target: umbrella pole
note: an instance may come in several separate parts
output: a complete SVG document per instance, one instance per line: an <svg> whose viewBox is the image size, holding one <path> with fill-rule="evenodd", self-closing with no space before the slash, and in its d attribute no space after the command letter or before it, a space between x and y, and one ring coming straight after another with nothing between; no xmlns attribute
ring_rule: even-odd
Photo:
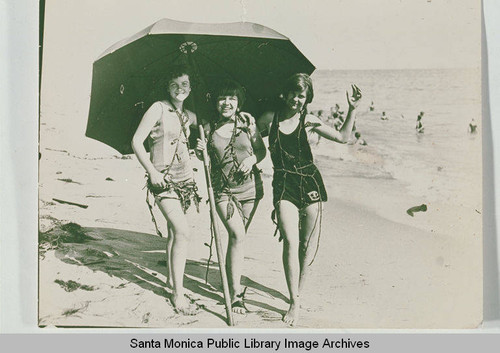
<svg viewBox="0 0 500 353"><path fill-rule="evenodd" d="M209 158L206 149L203 152L203 158L206 181L210 207L210 211L211 223L213 228L217 254L222 283L227 317L229 326L234 326L228 283L225 265L225 261L220 236L218 233L217 223L217 215L214 197L209 168ZM205 136L203 127L200 123L199 128L200 137L204 142Z"/></svg>

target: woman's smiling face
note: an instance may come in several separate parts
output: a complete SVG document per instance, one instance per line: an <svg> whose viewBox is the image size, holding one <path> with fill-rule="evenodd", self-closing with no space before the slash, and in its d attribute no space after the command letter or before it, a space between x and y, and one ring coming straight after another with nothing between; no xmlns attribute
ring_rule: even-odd
<svg viewBox="0 0 500 353"><path fill-rule="evenodd" d="M307 94L306 90L301 90L303 91L288 92L285 97L285 102L288 109L295 111L301 111L304 107L306 103L307 98Z"/></svg>
<svg viewBox="0 0 500 353"><path fill-rule="evenodd" d="M191 90L190 81L188 75L184 74L185 75L180 76L169 81L168 85L168 89L170 97L176 101L183 102L189 95Z"/></svg>
<svg viewBox="0 0 500 353"><path fill-rule="evenodd" d="M236 96L221 96L217 98L217 102L216 107L221 117L227 118L231 118L232 117L236 114L238 107L238 97Z"/></svg>

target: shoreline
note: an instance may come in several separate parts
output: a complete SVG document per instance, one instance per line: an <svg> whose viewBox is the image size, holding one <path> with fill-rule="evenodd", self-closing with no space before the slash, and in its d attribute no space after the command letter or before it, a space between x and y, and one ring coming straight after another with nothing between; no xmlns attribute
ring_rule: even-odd
<svg viewBox="0 0 500 353"><path fill-rule="evenodd" d="M333 176L331 172L349 165L340 159L330 159L326 168L319 157L318 165L324 177L330 200L325 203L320 247L303 294L303 309L298 328L463 328L479 325L482 315L482 304L476 300L481 289L481 235L470 236L459 227L449 227L448 223L456 220L456 209L447 205L437 213L433 206L425 213L418 213L412 218L405 213L406 209L423 201L410 195L398 180L387 178L362 178ZM156 236L149 212L145 203L144 174L138 162L132 159L113 158L94 160L72 157L64 153L45 149L40 164L40 231L47 231L57 220L77 223L84 228L83 232L94 239L83 243L65 243L63 249L49 251L39 260L40 325L68 326L145 327L199 328L226 327L224 306L219 304L221 299L217 266L211 265L208 284L203 283L208 249L204 244L210 241L208 209L203 202L199 214L191 211L192 241L186 269L185 284L191 300L201 309L197 316L188 317L176 314L168 300L169 292L164 286L164 259L165 239ZM243 285L249 288L247 301L251 312L245 316L235 314L238 327L287 328L280 318L288 306L286 285L281 262L281 243L272 236L275 228L270 218L272 203L271 181L264 164L265 195L257 211L246 240ZM53 197L88 205L87 209L53 202ZM70 280L81 286L68 293L64 287ZM204 185L201 163L196 176L199 185ZM443 302L443 298L452 299L453 305ZM53 232L61 232L61 225L56 225ZM473 259L468 263L460 262L462 258ZM95 290L83 290L82 286L87 286Z"/></svg>

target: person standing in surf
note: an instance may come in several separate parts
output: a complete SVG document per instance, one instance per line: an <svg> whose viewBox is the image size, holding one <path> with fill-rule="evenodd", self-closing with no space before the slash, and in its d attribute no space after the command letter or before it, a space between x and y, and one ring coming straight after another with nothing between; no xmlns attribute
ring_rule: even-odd
<svg viewBox="0 0 500 353"><path fill-rule="evenodd" d="M200 200L194 178L188 147L189 125L196 122L196 117L194 113L184 108L184 101L190 95L191 87L188 71L183 67L175 67L167 75L166 96L164 100L154 102L144 115L132 139L132 147L139 161L146 171L148 179L148 204L156 227L152 207L149 201L149 195L153 194L155 202L168 222L167 255L167 284L173 289L172 302L177 311L187 315L193 315L196 311L196 306L190 303L185 295L183 282L186 259L189 242L189 228L185 213L193 202L197 207ZM147 140L150 148L150 154L149 158L143 143Z"/></svg>
<svg viewBox="0 0 500 353"><path fill-rule="evenodd" d="M233 80L225 80L212 93L218 118L210 124L205 125L205 133L207 137L207 142L198 139L197 150L201 152L206 148L210 158L210 169L217 211L228 233L228 246L226 256L226 268L233 313L245 314L248 310L245 305L243 292L240 285L244 256L244 242L247 231L259 203L263 196L263 187L260 171L255 165L265 157L266 149L253 117L249 114L240 112L244 102L245 96L243 87Z"/></svg>
<svg viewBox="0 0 500 353"><path fill-rule="evenodd" d="M314 98L312 79L306 74L295 74L286 81L282 93L282 106L277 110L264 113L258 121L260 131L269 134L269 148L274 169L273 180L273 219L276 218L281 240L283 240L283 252L282 257L285 275L290 298L288 311L283 318L284 323L294 326L299 320L300 294L303 287L311 264L314 259L319 243L322 208L322 202L327 201L327 193L318 169L314 164L310 146L307 137L309 131L314 132L329 140L341 143L347 143L353 128L357 107L361 97L361 90L353 84L351 97L346 91L349 110L341 128L337 130L325 124L315 116L307 113L307 106Z"/></svg>

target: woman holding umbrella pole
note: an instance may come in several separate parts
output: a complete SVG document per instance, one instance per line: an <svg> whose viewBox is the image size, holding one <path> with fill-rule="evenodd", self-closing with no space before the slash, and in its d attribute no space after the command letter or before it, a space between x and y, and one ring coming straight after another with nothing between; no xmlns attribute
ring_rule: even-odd
<svg viewBox="0 0 500 353"><path fill-rule="evenodd" d="M318 169L314 164L310 146L307 139L307 132L314 132L326 139L341 143L346 143L352 131L356 113L356 108L361 98L361 90L353 84L351 97L346 91L349 108L346 119L339 131L323 123L319 118L307 113L307 105L313 100L313 87L311 78L305 74L297 74L290 77L285 83L282 95L282 105L278 110L264 113L259 121L260 131L266 131L269 135L269 148L274 169L273 182L273 201L274 207L273 216L276 216L280 237L283 241L283 252L282 257L285 275L290 297L289 308L283 319L286 324L296 325L299 317L300 299L300 292L303 287L310 266L318 249L321 223L322 202L327 201L326 190Z"/></svg>
<svg viewBox="0 0 500 353"><path fill-rule="evenodd" d="M244 256L243 245L246 233L263 193L263 187L260 172L255 165L265 157L266 152L264 143L257 129L254 118L247 113L239 113L245 99L244 90L237 82L228 80L221 83L212 95L218 116L216 121L205 126L205 133L207 137L207 142L198 139L197 150L202 151L206 148L210 158L212 179L217 211L228 232L228 245L226 257L226 270L228 278L229 290L233 312L243 314L247 312L240 284Z"/></svg>
<svg viewBox="0 0 500 353"><path fill-rule="evenodd" d="M193 178L193 174L188 147L189 125L196 121L195 113L184 109L184 101L189 96L191 89L189 75L186 69L181 67L175 67L167 75L166 99L153 103L144 115L132 139L132 147L139 161L146 171L148 178L147 189L154 197L155 201L168 223L169 236L167 240L167 252L168 284L173 288L172 302L177 311L187 315L194 315L197 308L186 299L183 283L184 272L189 240L189 228L185 213L193 201L198 206L200 198L197 193L197 188ZM149 158L143 144L147 138L151 152ZM152 206L148 203L150 210Z"/></svg>

